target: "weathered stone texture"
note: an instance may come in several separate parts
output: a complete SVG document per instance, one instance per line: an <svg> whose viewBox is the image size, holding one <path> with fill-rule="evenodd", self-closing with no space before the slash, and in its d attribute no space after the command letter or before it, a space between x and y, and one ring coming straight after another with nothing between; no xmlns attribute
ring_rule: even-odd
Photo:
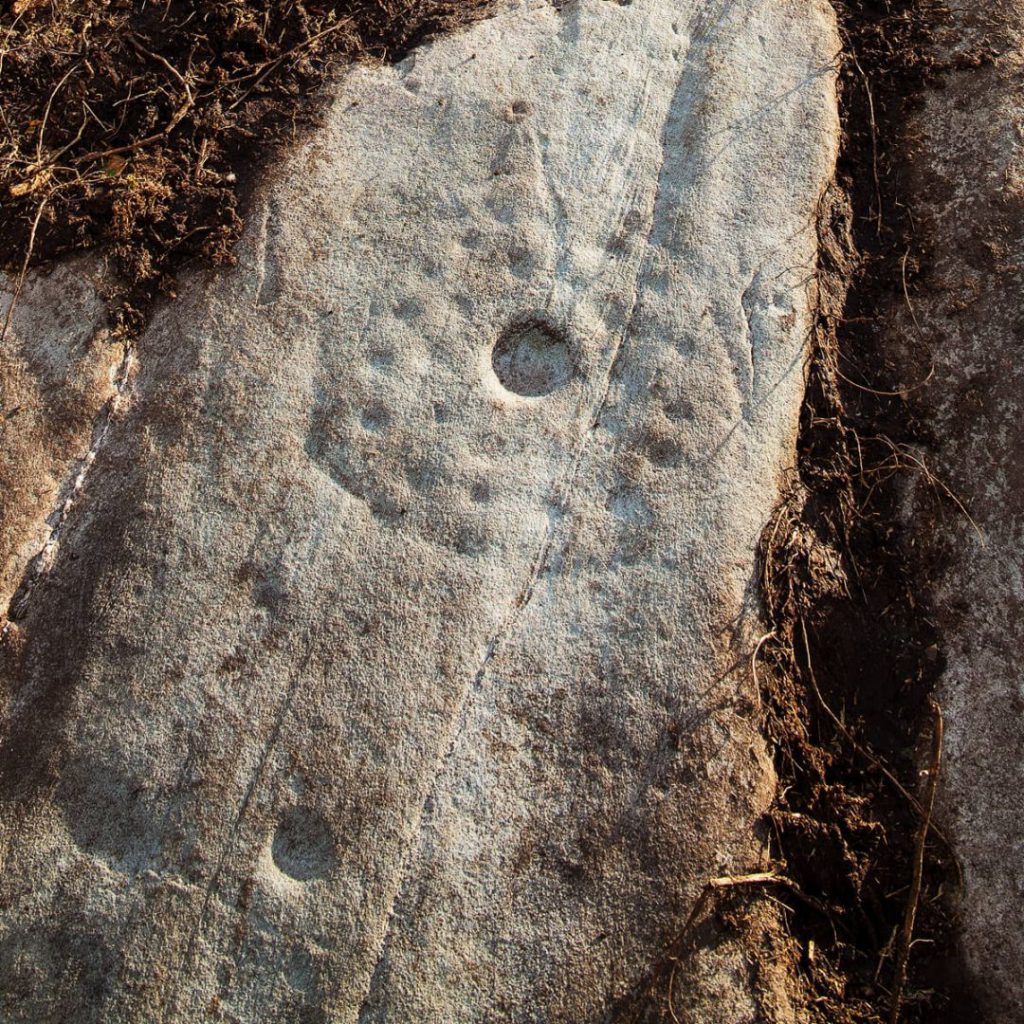
<svg viewBox="0 0 1024 1024"><path fill-rule="evenodd" d="M192 276L139 342L127 410L103 441L49 572L41 576L5 638L3 682L9 707L0 748L3 853L0 957L5 1021L52 1021L598 1021L653 960L709 875L756 865L763 851L751 830L774 793L747 667L755 623L754 550L791 462L813 298L816 204L832 173L837 143L833 17L817 0L644 0L628 5L582 0L560 11L541 3L510 5L484 24L425 48L393 69L355 69L339 87L323 129L284 162L258 202L232 272ZM708 958L700 1020L753 1021L756 1012L742 949Z"/></svg>
<svg viewBox="0 0 1024 1024"><path fill-rule="evenodd" d="M1021 360L1024 326L1024 3L1002 0L988 4L951 3L954 19L936 54L962 66L944 76L943 87L932 91L905 130L914 173L906 191L926 260L923 273L914 281L913 314L902 299L892 313L891 349L900 353L906 382L926 382L909 393L933 439L924 453L940 483L913 476L906 524L924 575L920 592L930 601L948 660L939 693L948 723L942 812L964 866L965 886L960 896L964 953L974 977L970 987L982 999L992 1022L1024 1021L1024 935L1020 926L1024 909L1024 695L1019 652L1024 644L1024 589L1021 554L1024 544L1024 365ZM970 511L971 521L950 500L935 523L935 495L948 487ZM995 57L978 65L978 53Z"/></svg>
<svg viewBox="0 0 1024 1024"><path fill-rule="evenodd" d="M115 398L123 365L123 346L112 342L106 329L106 309L98 293L101 282L85 261L59 267L47 277L29 277L12 310L15 282L0 292L0 423L3 457L0 461L0 607L5 613L20 584L55 559L57 543L50 543L75 496L75 484L87 462L98 431L102 431L108 404Z"/></svg>

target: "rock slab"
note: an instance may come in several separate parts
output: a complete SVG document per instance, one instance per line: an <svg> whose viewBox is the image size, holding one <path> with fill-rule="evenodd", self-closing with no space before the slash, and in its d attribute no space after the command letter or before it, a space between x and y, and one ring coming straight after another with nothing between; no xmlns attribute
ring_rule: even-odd
<svg viewBox="0 0 1024 1024"><path fill-rule="evenodd" d="M1024 370L1020 357L1024 336L1021 302L1024 274L1024 2L999 0L982 6L951 2L952 26L936 46L938 59L952 68L940 88L926 92L924 105L905 130L914 156L907 194L926 264L914 284L913 314L901 300L888 319L895 326L888 340L907 382L925 382L910 393L933 441L922 454L935 477L910 479L905 525L922 572L921 591L941 636L946 663L938 694L947 722L941 811L963 866L964 884L958 895L962 921L962 948L970 976L962 979L980 1001L986 1021L1024 1022L1024 937L1020 925L1024 912L1024 693L1018 653L1024 641L1024 578L1021 555L1024 538ZM936 516L936 493L944 496Z"/></svg>
<svg viewBox="0 0 1024 1024"><path fill-rule="evenodd" d="M832 174L838 139L834 70L838 42L830 8L816 0L645 0L629 5L582 0L565 8L521 2L391 68L357 68L337 87L324 127L281 164L259 198L232 272L192 277L139 341L118 411L63 527L59 551L11 615L2 650L0 1013L6 1021L597 1021L642 978L710 875L756 866L763 848L752 830L775 789L746 665L757 633L753 552L791 464L814 295L817 203ZM690 997L698 1021L755 1021L757 998L742 949L710 952Z"/></svg>

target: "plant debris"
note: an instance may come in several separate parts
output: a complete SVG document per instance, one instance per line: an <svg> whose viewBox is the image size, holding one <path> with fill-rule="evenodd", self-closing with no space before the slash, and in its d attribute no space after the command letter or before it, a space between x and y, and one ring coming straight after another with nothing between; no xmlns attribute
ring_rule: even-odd
<svg viewBox="0 0 1024 1024"><path fill-rule="evenodd" d="M907 402L916 384L895 379L874 327L882 311L912 299L908 268L927 258L917 241L903 183L912 153L900 130L925 87L938 83L945 70L932 56L949 20L939 0L924 3L852 0L839 8L846 57L841 85L844 137L835 190L825 198L820 213L819 315L798 444L798 482L763 537L763 592L771 633L761 652L760 674L780 785L769 829L778 871L831 908L829 918L798 904L787 924L801 946L817 952L801 971L810 995L807 1019L824 1024L890 1024L963 1020L971 996L954 988L953 925L947 894L961 885L955 852L931 818L941 757L942 717L931 696L943 668L940 639L920 598L898 511L908 474L930 474L923 452L929 442ZM935 492L967 514L955 496L939 484ZM918 337L912 342L926 350L936 339Z"/></svg>
<svg viewBox="0 0 1024 1024"><path fill-rule="evenodd" d="M12 0L0 16L0 236L6 241L0 264L13 275L66 254L98 249L109 256L120 283L111 307L122 326L138 330L154 297L174 292L174 271L194 257L225 264L241 231L245 187L269 161L278 146L314 118L322 85L354 60L395 61L423 40L485 14L490 0L72 0Z"/></svg>
<svg viewBox="0 0 1024 1024"><path fill-rule="evenodd" d="M771 633L761 650L760 676L780 782L770 819L770 845L779 873L830 909L827 916L797 902L786 923L806 955L800 971L808 991L807 1020L831 1024L961 1021L969 1012L970 995L955 988L952 911L944 896L960 886L959 867L949 843L931 820L941 757L942 717L931 696L942 669L941 641L919 596L897 512L908 473L929 473L923 452L929 442L907 404L915 383L894 379L874 326L882 310L912 299L908 273L927 257L916 240L903 183L913 152L900 130L925 87L936 84L945 70L934 58L936 39L949 22L940 0L852 0L839 6L845 56L841 85L844 137L835 190L824 199L820 214L819 316L798 445L798 482L763 537L763 592ZM935 491L967 515L956 497L939 485ZM919 336L913 343L926 348L936 340Z"/></svg>

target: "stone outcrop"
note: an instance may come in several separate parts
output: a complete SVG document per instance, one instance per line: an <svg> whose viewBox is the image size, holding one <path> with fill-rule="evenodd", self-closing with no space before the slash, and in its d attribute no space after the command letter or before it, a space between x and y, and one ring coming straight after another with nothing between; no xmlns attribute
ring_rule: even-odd
<svg viewBox="0 0 1024 1024"><path fill-rule="evenodd" d="M485 23L424 48L394 68L357 68L338 86L324 125L279 167L259 198L231 272L192 274L139 340L133 357L87 344L98 303L70 272L29 285L4 345L33 367L16 378L33 427L5 471L18 487L4 535L5 596L19 590L3 639L1 967L4 1021L596 1021L642 977L710 875L758 866L764 849L752 829L774 792L747 664L757 631L753 552L791 463L814 294L816 205L833 172L838 133L833 62L839 45L830 9L816 0L648 0L629 5L583 0L561 11L545 3L510 4ZM695 1021L754 1021L757 1001L742 948L707 951L689 997ZM42 330L58 290L66 319ZM57 526L47 558L29 563ZM75 421L59 432L51 409Z"/></svg>
<svg viewBox="0 0 1024 1024"><path fill-rule="evenodd" d="M1024 386L1020 356L1024 332L1021 303L1024 234L1024 6L1017 0L982 5L951 3L952 23L936 45L936 57L955 68L944 76L942 88L931 89L904 133L912 174L906 186L926 264L914 287L913 307L900 300L889 313L888 349L899 356L901 378L913 388L907 395L929 429L931 440L923 453L934 476L912 472L906 510L907 530L921 574L920 593L929 603L947 661L938 695L947 719L942 816L963 864L964 886L959 895L965 959L974 976L970 984L993 1021L1024 1021L1024 941L1019 924L1024 913L1024 831L1024 700L1018 654L1024 639L1024 593L1021 586L1021 537L1024 530L1024 477L1022 473Z"/></svg>

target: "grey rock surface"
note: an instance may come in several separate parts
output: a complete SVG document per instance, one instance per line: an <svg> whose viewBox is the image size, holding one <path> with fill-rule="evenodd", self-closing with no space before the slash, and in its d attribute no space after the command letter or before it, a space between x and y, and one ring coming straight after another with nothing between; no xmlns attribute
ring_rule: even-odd
<svg viewBox="0 0 1024 1024"><path fill-rule="evenodd" d="M970 520L949 500L936 522L934 483L917 477L907 505L908 529L924 572L920 591L929 598L948 660L939 693L948 726L941 808L965 870L961 900L963 951L989 1021L1024 1022L1024 932L1024 688L1019 653L1024 641L1024 587L1021 552L1024 547L1024 368L1021 361L1024 326L1024 5L1018 0L1001 0L987 5L952 3L953 29L938 47L942 60L989 52L993 61L960 61L962 69L949 74L906 128L916 169L907 194L926 259L924 272L915 283L914 318L903 301L892 313L892 350L901 354L904 380L927 382L910 394L934 441L925 454L935 475L969 510Z"/></svg>
<svg viewBox="0 0 1024 1024"><path fill-rule="evenodd" d="M814 292L816 204L832 174L838 138L834 74L838 41L829 7L814 0L640 0L630 5L582 0L566 9L517 2L471 30L428 46L395 68L356 69L339 86L324 126L280 167L259 201L231 272L192 277L139 341L120 407L82 482L56 552L4 629L2 680L6 709L0 745L0 1017L6 1021L595 1022L644 975L710 875L758 866L763 842L751 831L775 790L747 665L757 633L754 550L791 465ZM707 953L689 996L694 1021L758 1020L757 997L745 951L725 945Z"/></svg>
<svg viewBox="0 0 1024 1024"><path fill-rule="evenodd" d="M49 276L28 278L15 303L16 281L0 289L0 443L4 455L0 463L0 608L3 614L25 596L15 592L51 565L56 558L61 529L72 508L96 443L101 439L128 366L123 346L112 341L106 328L106 307L99 295L104 281L94 264L80 261L56 268Z"/></svg>

